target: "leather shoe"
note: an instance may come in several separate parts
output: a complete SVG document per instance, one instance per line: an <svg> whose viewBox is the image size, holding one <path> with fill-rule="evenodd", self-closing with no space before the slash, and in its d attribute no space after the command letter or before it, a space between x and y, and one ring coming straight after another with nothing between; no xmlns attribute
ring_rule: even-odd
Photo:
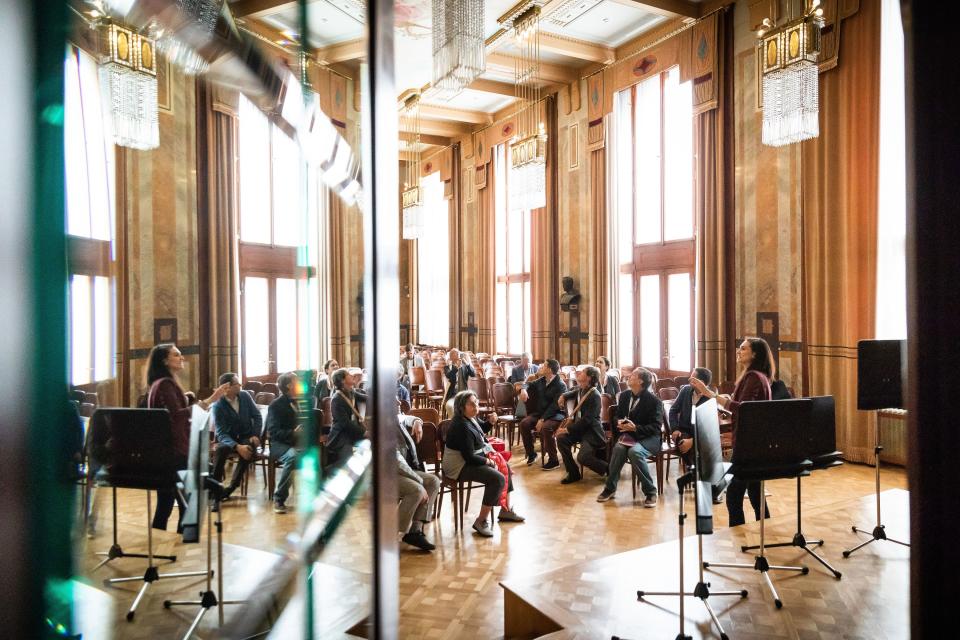
<svg viewBox="0 0 960 640"><path fill-rule="evenodd" d="M498 521L511 522L524 522L525 518L517 514L511 509L505 509L501 508L498 517Z"/></svg>
<svg viewBox="0 0 960 640"><path fill-rule="evenodd" d="M433 551L436 547L427 539L422 531L417 531L415 532L409 532L402 537L402 541L407 544L415 547L424 551Z"/></svg>
<svg viewBox="0 0 960 640"><path fill-rule="evenodd" d="M577 475L574 476L568 475L561 480L561 484L570 484L581 480L583 476Z"/></svg>

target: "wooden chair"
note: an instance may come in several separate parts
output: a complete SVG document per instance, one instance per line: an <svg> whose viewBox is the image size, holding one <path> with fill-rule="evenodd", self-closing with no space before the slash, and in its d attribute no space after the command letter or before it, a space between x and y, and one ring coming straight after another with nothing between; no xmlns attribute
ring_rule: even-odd
<svg viewBox="0 0 960 640"><path fill-rule="evenodd" d="M75 401L78 405L86 401L85 397L86 393L82 390L78 389L73 389L75 390L70 391L68 395L70 399Z"/></svg>
<svg viewBox="0 0 960 640"><path fill-rule="evenodd" d="M427 402L427 394L425 390L426 378L426 368L422 366L415 366L410 368L410 381L413 406L424 406Z"/></svg>
<svg viewBox="0 0 960 640"><path fill-rule="evenodd" d="M249 380L243 384L242 389L245 390L251 391L254 395L262 390L263 384L262 382L254 380Z"/></svg>
<svg viewBox="0 0 960 640"><path fill-rule="evenodd" d="M689 376L676 376L674 380L678 389L684 386L689 384Z"/></svg>
<svg viewBox="0 0 960 640"><path fill-rule="evenodd" d="M455 531L462 531L465 512L469 505L470 494L473 488L484 489L481 483L450 479L441 472L440 476L442 482L438 497L436 514L439 519L442 508L444 495L449 493L454 511ZM451 424L451 420L443 420L438 427L438 448L442 452L445 445L445 440Z"/></svg>
<svg viewBox="0 0 960 640"><path fill-rule="evenodd" d="M268 405L274 401L277 397L274 393L270 392L258 392L255 397L255 403L258 405Z"/></svg>
<svg viewBox="0 0 960 640"><path fill-rule="evenodd" d="M679 391L676 387L663 387L658 390L658 397L663 401L670 401L674 400L678 397Z"/></svg>
<svg viewBox="0 0 960 640"><path fill-rule="evenodd" d="M433 473L442 479L442 451L438 434L438 429L435 423L423 420L423 431L421 439L416 445L417 453L419 460L425 464L427 471ZM433 465L432 470L429 465Z"/></svg>
<svg viewBox="0 0 960 640"><path fill-rule="evenodd" d="M467 381L469 390L474 392L477 396L480 406L480 414L483 415L489 414L492 410L488 383L485 379L475 378L469 378Z"/></svg>
<svg viewBox="0 0 960 640"><path fill-rule="evenodd" d="M79 407L79 412L82 417L90 418L93 414L96 409L96 405L86 402L82 402Z"/></svg>
<svg viewBox="0 0 960 640"><path fill-rule="evenodd" d="M498 434L500 425L506 425L508 447L512 450L515 439L515 435L520 419L515 414L517 398L513 385L505 382L499 382L492 385L492 399L494 411L497 415L498 421L496 430Z"/></svg>
<svg viewBox="0 0 960 640"><path fill-rule="evenodd" d="M443 379L443 373L442 369L430 369L425 372L425 391L427 395L427 405L436 407L439 410L442 406L444 396Z"/></svg>
<svg viewBox="0 0 960 640"><path fill-rule="evenodd" d="M97 392L85 392L83 402L88 403L94 405L95 408L99 406L99 401Z"/></svg>
<svg viewBox="0 0 960 640"><path fill-rule="evenodd" d="M268 393L272 393L276 396L279 397L281 394L280 390L277 384L273 383L264 383L261 388L261 392Z"/></svg>
<svg viewBox="0 0 960 640"><path fill-rule="evenodd" d="M420 419L425 423L429 422L437 426L439 425L441 421L439 412L436 408L428 407L426 408L413 408L406 414L408 415L416 417Z"/></svg>
<svg viewBox="0 0 960 640"><path fill-rule="evenodd" d="M681 455L678 448L674 446L670 439L669 430L665 423L661 423L661 437L660 450L649 457L647 462L653 462L656 468L656 472L658 493L662 495L664 492L664 485L669 476L670 461L675 458L678 459L682 470L684 466ZM640 480L635 468L631 464L633 498L636 499L637 488L640 484Z"/></svg>

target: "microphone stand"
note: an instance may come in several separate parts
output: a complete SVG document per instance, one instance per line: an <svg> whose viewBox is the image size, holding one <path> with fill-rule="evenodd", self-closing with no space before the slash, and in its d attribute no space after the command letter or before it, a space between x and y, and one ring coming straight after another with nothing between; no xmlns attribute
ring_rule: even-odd
<svg viewBox="0 0 960 640"><path fill-rule="evenodd" d="M179 601L165 600L163 606L168 609L174 606L199 606L200 608L193 621L183 638L187 640L192 637L207 612L215 606L218 610L218 625L222 626L224 622L223 605L242 604L246 601L234 601L220 600L212 588L212 528L216 527L217 537L217 589L223 595L223 549L221 512L220 505L224 491L224 485L205 473L203 477L203 486L208 492L209 503L208 507L207 552L207 567L206 590L200 593L201 600L195 601ZM216 512L216 521L212 520L212 512Z"/></svg>
<svg viewBox="0 0 960 640"><path fill-rule="evenodd" d="M690 596L698 598L703 604L720 634L721 640L730 640L708 601L709 596L738 596L745 599L748 594L747 590L709 592L710 583L704 582L703 541L702 534L697 533L699 561L699 581L692 592L683 592L684 578L684 525L686 517L684 510L684 494L687 485L691 483L697 484L696 475L698 471L694 470L677 479L680 504L678 521L679 535L678 539L679 549L679 591L675 592L646 591L638 590L637 594L638 600L643 600L647 596L679 596L679 631L675 640L692 640L691 636L685 633L684 597Z"/></svg>

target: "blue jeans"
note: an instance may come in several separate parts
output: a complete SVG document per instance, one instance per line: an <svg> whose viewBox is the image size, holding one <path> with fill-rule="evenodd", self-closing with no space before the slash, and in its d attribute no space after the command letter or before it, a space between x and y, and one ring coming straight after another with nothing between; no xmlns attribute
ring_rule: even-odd
<svg viewBox="0 0 960 640"><path fill-rule="evenodd" d="M282 466L274 496L275 503L284 503L287 499L289 495L289 491L293 478L293 472L297 463L296 449L285 445L277 444L271 446L271 464L275 461L279 461Z"/></svg>
<svg viewBox="0 0 960 640"><path fill-rule="evenodd" d="M647 458L652 454L641 444L636 444L629 448L625 445L618 443L613 446L605 488L609 492L615 492L622 468L628 459L636 470L640 479L642 491L647 496L658 494L657 486L650 472Z"/></svg>

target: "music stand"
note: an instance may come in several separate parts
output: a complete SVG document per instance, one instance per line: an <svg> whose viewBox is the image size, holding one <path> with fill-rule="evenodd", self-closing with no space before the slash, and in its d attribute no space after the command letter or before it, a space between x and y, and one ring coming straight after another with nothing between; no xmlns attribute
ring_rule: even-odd
<svg viewBox="0 0 960 640"><path fill-rule="evenodd" d="M738 596L744 599L748 594L747 590L710 592L708 583L704 581L703 569L707 565L703 561L703 535L712 534L712 486L721 480L726 470L722 460L717 405L715 398L695 408L694 417L694 468L677 480L680 503L678 529L680 591L674 592L637 591L638 601L647 596L679 596L679 618L680 628L676 640L690 640L691 636L685 634L684 598L690 596L698 598L703 604L723 640L729 639L708 601L709 596ZM684 524L686 517L684 510L684 491L692 483L694 487L696 510L696 530L698 539L699 581L692 592L683 592L684 578Z"/></svg>
<svg viewBox="0 0 960 640"><path fill-rule="evenodd" d="M878 412L883 409L895 408L902 409L904 404L902 398L902 363L905 359L903 355L906 347L906 340L860 340L858 344L858 410L872 410ZM909 548L910 544L887 537L881 516L880 487L880 454L883 448L880 441L879 418L875 422L875 470L876 524L871 532L852 525L852 532L871 535L870 539L848 550L841 552L844 558L875 541L886 540Z"/></svg>
<svg viewBox="0 0 960 640"><path fill-rule="evenodd" d="M207 572L185 572L166 574L159 574L153 562L151 515L152 507L151 494L153 490L176 488L178 478L176 458L173 448L172 428L170 416L166 409L141 409L113 408L98 410L102 418L92 424L98 431L94 440L105 444L98 453L103 464L101 471L107 484L115 487L147 490L147 509L148 565L142 577L135 576L107 579L102 582L106 586L129 582L144 581L126 616L127 621L132 621L138 606L151 583L163 579L203 576Z"/></svg>
<svg viewBox="0 0 960 640"><path fill-rule="evenodd" d="M806 457L806 442L796 436L809 428L812 404L809 399L793 400L761 401L744 402L740 405L738 414L736 438L730 472L737 478L746 481L760 481L760 552L753 565L729 563L702 563L703 568L716 567L753 569L760 572L773 597L778 610L783 605L769 575L770 570L798 571L805 575L810 571L806 566L770 565L765 556L765 517L766 512L765 481L808 474L813 464Z"/></svg>
<svg viewBox="0 0 960 640"><path fill-rule="evenodd" d="M835 404L833 396L810 397L812 403L810 428L804 433L813 470L826 469L842 465L842 453L836 450L835 411ZM825 542L821 539L807 539L802 532L802 512L801 475L797 475L797 530L791 542L767 544L767 548L795 546L801 548L828 569L837 579L841 579L842 574L809 547L813 545L822 546ZM759 545L741 546L742 552L758 549Z"/></svg>

